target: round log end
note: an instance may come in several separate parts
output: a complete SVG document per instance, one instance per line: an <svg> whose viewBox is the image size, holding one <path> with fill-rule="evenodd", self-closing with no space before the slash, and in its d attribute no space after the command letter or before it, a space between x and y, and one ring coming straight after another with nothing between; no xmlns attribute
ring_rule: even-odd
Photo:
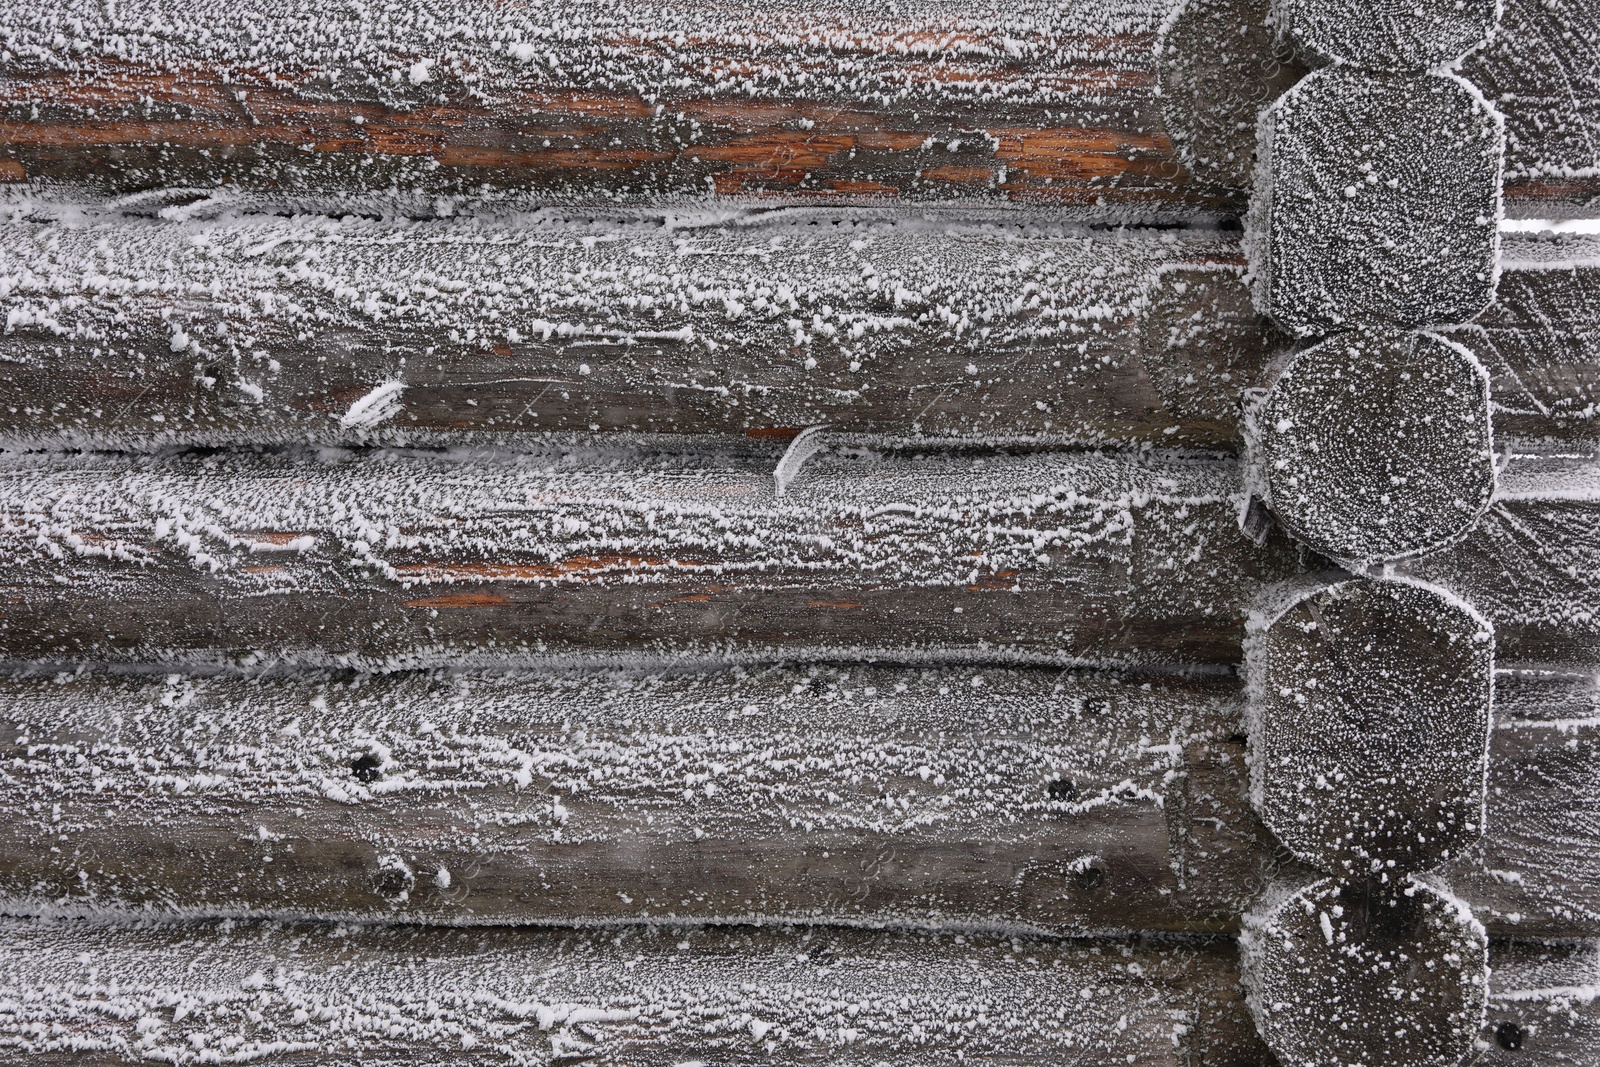
<svg viewBox="0 0 1600 1067"><path fill-rule="evenodd" d="M1157 50L1162 122L1184 168L1197 180L1239 190L1249 189L1254 167L1257 117L1263 108L1280 96L1307 72L1269 26L1269 0L1186 0L1174 9L1163 24Z"/></svg>
<svg viewBox="0 0 1600 1067"><path fill-rule="evenodd" d="M1408 879L1383 885L1319 881L1247 918L1240 946L1250 1008L1266 1043L1286 1067L1457 1067L1474 1047L1485 1016L1488 971L1486 936L1464 905L1423 881Z"/></svg>
<svg viewBox="0 0 1600 1067"><path fill-rule="evenodd" d="M1267 828L1298 858L1332 873L1378 877L1430 869L1462 853L1482 835L1486 796L1487 745L1492 696L1493 636L1489 623L1459 601L1433 588L1407 582L1354 579L1321 589L1294 602L1250 637L1248 660L1252 799Z"/></svg>
<svg viewBox="0 0 1600 1067"><path fill-rule="evenodd" d="M1460 345L1429 333L1338 336L1295 355L1275 380L1251 420L1251 459L1268 505L1285 528L1320 553L1356 568L1420 555L1443 548L1465 536L1488 507L1496 486L1488 377L1474 356Z"/></svg>
<svg viewBox="0 0 1600 1067"><path fill-rule="evenodd" d="M1322 59L1380 71L1423 71L1459 57L1483 42L1498 24L1500 0L1288 0L1281 4L1284 29L1297 46Z"/></svg>
<svg viewBox="0 0 1600 1067"><path fill-rule="evenodd" d="M1264 113L1261 125L1261 159L1251 211L1247 244L1256 280L1258 306L1286 329L1305 337L1358 327L1414 328L1467 321L1488 306L1495 293L1504 134L1499 116L1468 85L1450 76L1376 77L1340 67L1311 74Z"/></svg>

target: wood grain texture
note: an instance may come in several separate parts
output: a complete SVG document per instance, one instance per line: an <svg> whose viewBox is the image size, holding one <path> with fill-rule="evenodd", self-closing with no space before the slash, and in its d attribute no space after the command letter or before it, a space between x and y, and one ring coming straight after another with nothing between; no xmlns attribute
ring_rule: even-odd
<svg viewBox="0 0 1600 1067"><path fill-rule="evenodd" d="M159 914L266 915L440 923L731 920L922 924L1005 923L1087 934L1164 931L1229 932L1274 879L1308 874L1284 858L1249 807L1241 686L1235 679L1009 669L815 666L677 674L504 674L272 677L13 675L0 680L0 899L9 913L141 909ZM1447 866L1445 876L1493 932L1526 937L1600 934L1600 815L1593 696L1521 677L1508 683L1520 696L1493 734L1486 838Z"/></svg>
<svg viewBox="0 0 1600 1067"><path fill-rule="evenodd" d="M1102 215L1238 214L1245 201L1230 130L1249 129L1261 104L1286 87L1285 61L1264 33L1246 37L1263 51L1252 63L1225 32L1176 33L1172 57L1160 58L1162 27L1173 6L1153 0L1067 5L995 0L958 9L926 0L883 11L767 0L742 7L714 0L665 7L568 0L531 11L463 0L398 13L285 0L255 6L246 18L206 3L130 0L109 8L82 0L52 0L0 8L7 48L0 66L0 176L13 182L84 183L119 191L235 183L289 197L392 186L421 210L527 194L591 200L679 193L817 200L981 198L1048 203ZM1512 134L1510 199L1533 213L1593 210L1596 15L1579 1L1510 0L1499 36L1463 66L1507 115ZM1223 26L1260 23L1265 4L1246 0L1221 5ZM1193 100L1200 115L1162 113L1163 78L1177 100ZM1209 80L1182 50L1201 50L1226 75Z"/></svg>
<svg viewBox="0 0 1600 1067"><path fill-rule="evenodd" d="M287 443L514 443L536 433L647 432L781 435L822 423L839 432L1040 447L1133 444L1238 449L1241 396L1288 345L1252 308L1237 239L1220 231L1088 230L1021 213L895 215L881 211L694 214L635 211L588 218L557 212L519 218L415 222L243 215L185 219L134 219L103 204L41 207L39 221L0 222L0 443L13 447L137 448ZM1497 435L1577 441L1600 438L1600 256L1587 240L1511 237L1498 303L1474 323L1449 333L1489 368ZM357 407L382 389L394 391L388 405Z"/></svg>
<svg viewBox="0 0 1600 1067"><path fill-rule="evenodd" d="M640 212L600 219L555 213L508 219L420 223L251 216L192 222L130 219L112 210L96 221L0 225L0 303L7 325L0 352L6 436L18 444L220 444L293 440L459 440L468 433L513 439L537 431L771 434L823 423L840 432L1087 445L1129 440L1225 447L1235 439L1239 395L1281 342L1251 308L1237 241L1229 233L1089 230L1018 212L906 215L875 212L698 213ZM352 406L388 382L405 386L388 417L351 418Z"/></svg>
<svg viewBox="0 0 1600 1067"><path fill-rule="evenodd" d="M20 178L92 183L121 190L230 182L288 192L395 186L413 191L424 204L443 194L478 197L495 188L588 199L680 193L850 199L975 197L1039 201L1091 210L1226 211L1230 191L1190 183L1161 124L1155 40L1168 5L1148 0L1066 7L1029 0L992 0L958 9L928 0L882 10L768 0L744 6L706 0L670 7L571 0L528 10L463 0L397 13L355 7L336 11L298 0L260 5L246 21L221 17L205 4L123 3L111 17L95 5L58 0L43 6L7 5L10 47L3 72L7 106L0 137Z"/></svg>

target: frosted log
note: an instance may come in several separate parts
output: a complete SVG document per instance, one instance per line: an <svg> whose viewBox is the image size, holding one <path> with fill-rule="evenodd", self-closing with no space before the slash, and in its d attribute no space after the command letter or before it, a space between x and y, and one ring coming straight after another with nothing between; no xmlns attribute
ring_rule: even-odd
<svg viewBox="0 0 1600 1067"><path fill-rule="evenodd" d="M11 456L0 473L4 610L0 640L6 658L252 664L292 662L374 667L555 662L574 655L708 659L774 656L1211 664L1237 661L1244 603L1257 585L1297 572L1302 554L1281 537L1259 548L1239 537L1236 519L1242 487L1235 464L1094 454L1019 457L878 455L844 443L809 460L779 498L772 479L782 444L740 453L599 451L588 445L523 454L344 453Z"/></svg>
<svg viewBox="0 0 1600 1067"><path fill-rule="evenodd" d="M1307 336L1360 327L1418 328L1467 321L1491 303L1495 289L1504 136L1499 117L1474 90L1455 77L1437 74L1383 78L1331 67L1310 75L1263 113L1260 132L1262 160L1250 212L1250 248L1258 306L1282 327Z"/></svg>
<svg viewBox="0 0 1600 1067"><path fill-rule="evenodd" d="M666 212L618 212L595 220L560 211L518 221L292 220L256 215L185 221L134 219L100 205L71 206L77 220L0 223L0 440L14 448L326 443L511 444L540 432L650 432L791 435L804 425L828 424L832 431L1004 443L1096 446L1116 441L1237 448L1242 395L1290 343L1252 309L1239 244L1227 234L1086 231L994 212L985 219L814 211L677 222ZM1497 432L1572 440L1600 437L1600 284L1587 243L1508 237L1512 260L1498 302L1471 326L1450 333L1489 369Z"/></svg>
<svg viewBox="0 0 1600 1067"><path fill-rule="evenodd" d="M452 675L301 679L13 677L0 684L9 793L0 806L0 888L8 910L128 908L418 921L773 920L1018 923L1081 931L1226 930L1267 879L1268 857L1248 812L1212 799L1239 790L1238 690L1230 680L999 670L872 667L740 670L681 675L612 674Z"/></svg>
<svg viewBox="0 0 1600 1067"><path fill-rule="evenodd" d="M1280 1061L1310 1067L1374 1067L1401 1063L1417 1067L1459 1067L1483 1030L1489 981L1488 948L1484 932L1461 903L1426 881L1414 879L1382 888L1329 880L1314 883L1265 906L1252 920L1240 949L1250 1006L1264 1040Z"/></svg>
<svg viewBox="0 0 1600 1067"><path fill-rule="evenodd" d="M740 8L712 1L668 8L565 0L525 14L456 1L400 13L287 1L254 11L246 23L203 4L11 0L0 12L8 43L0 75L0 180L50 185L86 183L119 192L229 187L302 204L364 190L401 189L406 211L445 214L469 204L744 194L777 200L986 199L1049 203L1096 215L1176 216L1242 212L1245 189L1229 186L1247 159L1234 146L1281 84L1275 48L1251 64L1239 46L1256 40L1257 3L1215 8L1219 21L1176 38L1191 54L1157 49L1171 5L1155 0L1063 7L1034 0L997 0L960 9L926 0L883 11L799 8L769 0ZM1536 213L1594 210L1595 13L1581 0L1509 0L1501 34L1467 60L1463 72L1505 105L1513 131L1511 196ZM1204 112L1173 115L1165 98L1183 99L1187 84Z"/></svg>
<svg viewBox="0 0 1600 1067"><path fill-rule="evenodd" d="M688 1062L751 1063L926 1064L931 1056L1008 1065L1105 1060L1163 1063L1181 1057L1263 1056L1236 994L1231 948L1225 944L1123 945L956 933L872 933L835 930L641 927L594 931L350 927L309 924L197 924L169 925L6 921L0 927L0 1044L32 1063L109 1064L160 1058L186 1062L208 1055L289 1063L327 1063L330 1056L395 1064L472 1063L643 1065L661 1067Z"/></svg>
<svg viewBox="0 0 1600 1067"><path fill-rule="evenodd" d="M1165 19L1158 42L1158 65L1163 121L1181 164L1197 179L1232 189L1250 188L1255 159L1255 119L1260 111L1307 73L1293 50L1279 42L1270 21L1269 0L1182 0Z"/></svg>
<svg viewBox="0 0 1600 1067"><path fill-rule="evenodd" d="M1320 553L1356 568L1431 553L1462 539L1490 505L1496 486L1488 375L1469 350L1434 334L1339 335L1288 358L1251 418L1251 458L1268 506L1284 526Z"/></svg>
<svg viewBox="0 0 1600 1067"><path fill-rule="evenodd" d="M72 0L2 9L8 41L0 94L8 103L0 132L12 180L88 183L119 191L228 183L288 196L388 187L411 190L419 211L507 193L597 201L675 193L847 200L980 198L1051 203L1094 213L1182 214L1236 210L1238 191L1193 184L1177 159L1162 121L1156 41L1168 5L1160 0L1066 7L1037 0L991 0L959 9L929 0L881 10L708 0L680 6L569 0L523 12L456 0L398 13L360 7L332 10L308 0L272 4L245 21L218 17L212 6L145 0L108 8Z"/></svg>
<svg viewBox="0 0 1600 1067"><path fill-rule="evenodd" d="M1380 878L1427 870L1465 853L1483 834L1486 766L1493 678L1493 633L1482 617L1440 591L1408 583L1357 579L1307 593L1263 621L1249 645L1251 796L1268 829L1301 860L1341 875Z"/></svg>
<svg viewBox="0 0 1600 1067"><path fill-rule="evenodd" d="M161 445L383 440L448 443L470 433L512 439L539 431L794 434L801 426L826 425L834 432L1097 445L1122 440L1226 447L1236 439L1239 397L1282 342L1251 307L1238 243L1227 234L1093 231L998 212L974 219L819 211L688 216L642 211L598 219L554 212L520 220L414 222L248 216L186 222L132 219L103 207L87 221L0 224L0 303L7 326L0 352L1 433L17 444Z"/></svg>
<svg viewBox="0 0 1600 1067"><path fill-rule="evenodd" d="M356 921L545 922L777 919L842 922L1017 923L1062 930L1230 932L1284 862L1249 806L1241 689L1235 679L1010 669L816 666L674 674L553 673L258 677L15 674L0 679L0 760L10 783L0 806L0 891L11 914L132 908L164 913L312 915ZM1486 838L1441 872L1491 931L1504 936L1570 937L1600 934L1600 810L1592 684L1573 692L1519 675L1493 735Z"/></svg>
<svg viewBox="0 0 1600 1067"><path fill-rule="evenodd" d="M1374 71L1395 72L1422 71L1458 59L1484 42L1497 27L1502 0L1357 0L1278 0L1277 12L1281 27L1299 47L1327 62L1339 62Z"/></svg>

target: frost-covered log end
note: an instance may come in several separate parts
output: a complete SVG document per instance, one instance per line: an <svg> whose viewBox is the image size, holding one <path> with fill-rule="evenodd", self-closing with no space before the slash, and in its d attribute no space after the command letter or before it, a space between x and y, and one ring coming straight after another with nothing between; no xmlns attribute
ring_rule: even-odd
<svg viewBox="0 0 1600 1067"><path fill-rule="evenodd" d="M1430 869L1465 852L1481 836L1485 811L1487 746L1492 693L1493 639L1489 624L1461 601L1432 588L1406 582L1357 579L1336 584L1298 599L1254 632L1248 644L1252 800L1268 828L1300 859L1330 872L1385 878L1401 872Z"/></svg>
<svg viewBox="0 0 1600 1067"><path fill-rule="evenodd" d="M1492 302L1497 279L1504 132L1500 115L1473 87L1451 76L1381 77L1337 67L1311 74L1263 114L1258 132L1260 157L1247 241L1261 310L1286 328L1306 337L1360 326L1417 328L1469 320Z"/></svg>
<svg viewBox="0 0 1600 1067"><path fill-rule="evenodd" d="M1421 71L1457 58L1481 44L1494 30L1500 18L1501 0L1278 0L1278 22L1295 45L1326 61L1344 63L1381 71Z"/></svg>
<svg viewBox="0 0 1600 1067"><path fill-rule="evenodd" d="M1240 949L1248 1002L1263 1038L1282 1063L1303 1067L1456 1067L1475 1045L1485 1014L1488 985L1487 940L1483 929L1460 902L1426 881L1411 879L1379 887L1324 880L1272 901L1248 918Z"/></svg>
<svg viewBox="0 0 1600 1067"><path fill-rule="evenodd" d="M1488 507L1496 487L1488 376L1475 357L1464 347L1431 334L1337 336L1289 359L1250 422L1251 455L1261 492L1281 524L1320 553L1357 567L1422 555L1450 545L1465 536Z"/></svg>

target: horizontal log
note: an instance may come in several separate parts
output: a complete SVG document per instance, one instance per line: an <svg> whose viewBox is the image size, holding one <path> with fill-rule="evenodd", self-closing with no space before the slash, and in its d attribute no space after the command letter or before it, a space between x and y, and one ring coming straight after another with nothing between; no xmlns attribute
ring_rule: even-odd
<svg viewBox="0 0 1600 1067"><path fill-rule="evenodd" d="M409 222L251 217L202 226L111 218L91 225L18 223L0 228L0 297L6 309L0 380L12 397L7 437L112 443L436 438L466 432L518 437L530 431L768 432L824 423L841 431L1096 444L1127 439L1216 446L1234 439L1238 397L1280 342L1250 307L1237 240L1225 234L1095 233L994 212L977 220L808 212L694 221L647 214L602 220L555 216L529 222ZM352 419L353 406L390 382L405 385L391 406Z"/></svg>
<svg viewBox="0 0 1600 1067"><path fill-rule="evenodd" d="M786 434L819 423L840 432L1056 445L1131 443L1237 448L1240 397L1288 342L1253 311L1237 240L1226 233L1092 232L996 212L973 219L811 212L688 221L643 213L598 220L556 215L520 222L223 218L206 224L131 220L102 209L88 220L0 224L0 445L110 447L378 441L427 444L516 440L536 431ZM1600 270L1585 243L1509 238L1499 304L1453 335L1490 369L1498 434L1569 439L1600 437Z"/></svg>
<svg viewBox="0 0 1600 1067"><path fill-rule="evenodd" d="M989 459L952 453L894 458L841 450L813 458L781 497L774 489L780 445L735 456L558 450L520 456L322 453L131 456L14 456L0 461L0 610L0 656L11 659L258 663L265 661L372 667L553 662L577 655L690 657L993 658L1051 663L1234 663L1247 599L1259 585L1299 571L1302 554L1280 536L1258 548L1240 537L1236 517L1243 490L1234 464L1091 454Z"/></svg>
<svg viewBox="0 0 1600 1067"><path fill-rule="evenodd" d="M334 1054L398 1064L458 1062L469 1049L473 1062L666 1065L686 1062L888 1064L973 1060L999 1064L1112 1063L1157 1067L1200 1062L1226 1067L1257 1067L1270 1061L1244 1011L1232 946L1224 942L1080 942L948 933L896 933L826 930L652 927L586 932L527 929L406 929L234 923L124 924L6 920L0 931L0 1046L27 1053L27 1063L91 1065L205 1056L315 1064ZM1539 983L1592 977L1594 948L1493 943L1490 1024L1526 1019L1517 1053L1503 1053L1487 1027L1488 1062L1551 1066L1585 1062L1598 1011L1581 986Z"/></svg>
<svg viewBox="0 0 1600 1067"><path fill-rule="evenodd" d="M1236 679L985 668L926 669L858 666L741 670L682 675L415 675L269 678L11 675L0 680L0 898L7 913L116 908L219 915L265 914L439 922L770 921L1015 923L1066 932L1231 931L1269 882L1287 871L1248 803L1240 684ZM1592 694L1566 692L1560 682L1516 676L1501 687L1514 694L1492 738L1486 838L1447 867L1446 876L1491 931L1525 937L1600 934L1600 727Z"/></svg>
<svg viewBox="0 0 1600 1067"><path fill-rule="evenodd" d="M879 455L843 447L812 459L783 496L774 492L779 450L751 447L743 454L596 452L587 447L510 456L323 452L184 454L169 456L23 455L0 459L0 655L3 659L257 665L281 662L374 668L558 663L576 656L711 658L977 659L1056 664L1236 665L1245 613L1263 588L1318 564L1277 533L1259 548L1241 537L1236 519L1245 490L1235 463L1111 454L1000 457ZM1399 568L1462 595L1495 624L1501 666L1594 665L1600 619L1599 510L1593 461L1512 459L1495 505L1460 545Z"/></svg>
<svg viewBox="0 0 1600 1067"><path fill-rule="evenodd" d="M1095 943L952 933L873 933L827 930L650 927L601 931L350 928L245 924L119 925L4 921L0 928L0 1046L30 1053L26 1062L92 1064L211 1055L289 1063L325 1063L330 1055L399 1064L456 1062L533 1064L668 1065L685 1063L908 1064L964 1060L1003 1064L1086 1062L1166 1067L1199 1059L1228 1067L1254 1067L1266 1059L1236 994L1232 947L1224 943Z"/></svg>
<svg viewBox="0 0 1600 1067"><path fill-rule="evenodd" d="M1064 7L1028 0L969 5L959 11L929 0L880 11L807 7L771 0L741 7L709 0L667 8L568 0L527 13L458 0L402 15L356 8L333 13L301 0L254 10L248 22L218 20L207 7L155 1L104 8L68 0L7 6L0 63L0 169L10 181L85 182L120 191L233 183L285 196L376 187L404 188L417 208L519 192L590 199L682 192L816 199L975 197L1045 202L1101 213L1177 214L1242 210L1251 126L1258 110L1305 69L1262 30L1267 5L1253 0L1192 0L1178 16L1161 0ZM1508 116L1510 195L1535 212L1591 209L1597 193L1592 115L1600 95L1593 71L1600 26L1581 0L1510 0L1499 35L1463 65Z"/></svg>

